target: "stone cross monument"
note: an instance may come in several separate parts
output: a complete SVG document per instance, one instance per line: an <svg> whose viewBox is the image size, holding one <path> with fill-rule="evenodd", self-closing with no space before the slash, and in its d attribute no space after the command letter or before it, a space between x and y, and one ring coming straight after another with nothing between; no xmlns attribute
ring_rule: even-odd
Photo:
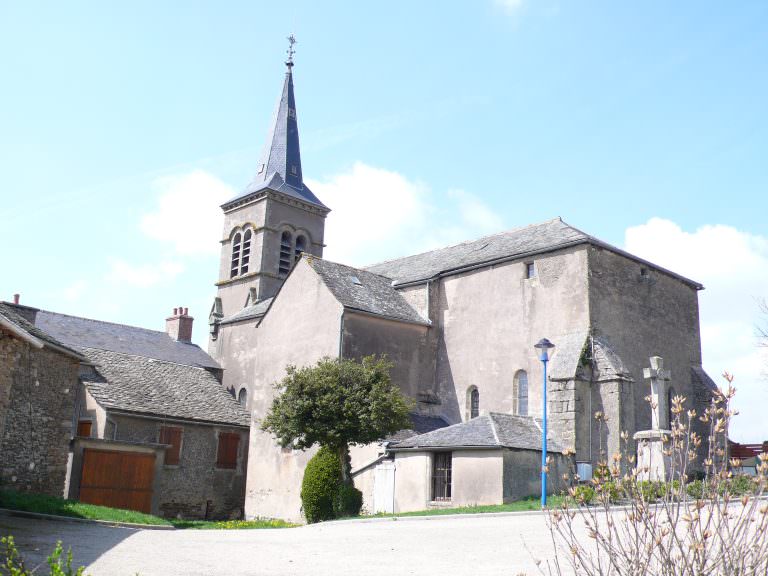
<svg viewBox="0 0 768 576"><path fill-rule="evenodd" d="M668 400L668 383L671 378L670 371L663 368L663 361L661 357L654 356L650 358L650 368L644 368L644 378L650 381L651 394L649 398L651 407L652 425L650 430L640 431L633 436L637 446L637 456L638 480L665 481L670 480L670 457L664 454L665 448L669 448L671 437Z"/></svg>

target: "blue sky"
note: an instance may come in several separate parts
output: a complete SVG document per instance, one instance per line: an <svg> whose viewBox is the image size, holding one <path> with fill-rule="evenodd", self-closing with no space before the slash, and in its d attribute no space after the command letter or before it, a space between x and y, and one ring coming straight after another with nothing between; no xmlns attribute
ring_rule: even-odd
<svg viewBox="0 0 768 576"><path fill-rule="evenodd" d="M220 224L217 203L241 189L252 175L282 79L287 33L298 36L295 76L304 170L319 197L334 210L328 221L328 257L354 264L364 264L558 216L590 233L705 283L701 308L705 366L714 377L726 368L736 373L742 411L734 436L755 441L768 437L757 406L768 406L768 391L754 337L758 298L768 295L768 233L765 225L768 191L768 5L764 2L573 2L541 0L454 2L12 2L0 0L0 46L3 86L0 96L0 238L6 247L0 279L1 299L20 291L24 303L58 311L157 328L174 306L188 306L197 319L196 340L205 345L205 323L216 281Z"/></svg>

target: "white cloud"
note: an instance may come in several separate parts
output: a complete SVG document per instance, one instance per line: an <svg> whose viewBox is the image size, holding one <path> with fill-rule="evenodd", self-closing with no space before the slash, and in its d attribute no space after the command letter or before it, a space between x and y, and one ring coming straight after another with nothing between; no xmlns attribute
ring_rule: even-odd
<svg viewBox="0 0 768 576"><path fill-rule="evenodd" d="M749 234L729 226L719 225L706 225L693 232L685 232L674 222L654 217L645 224L626 230L625 245L627 250L660 265L704 284L706 289L699 293L703 359L705 368L719 385L723 382L719 375L725 370L735 374L734 385L738 388L735 404L741 413L734 422L733 435L738 440L763 441L766 435L762 408L768 404L768 383L764 376L767 359L765 352L757 347L755 325L760 319L758 300L768 295L768 237Z"/></svg>
<svg viewBox="0 0 768 576"><path fill-rule="evenodd" d="M495 0L495 4L503 9L509 13L513 13L520 9L524 5L524 0Z"/></svg>
<svg viewBox="0 0 768 576"><path fill-rule="evenodd" d="M184 271L184 266L177 262L167 261L151 264L133 265L121 259L115 259L110 261L110 269L106 276L107 281L118 285L139 288L147 288L170 282Z"/></svg>
<svg viewBox="0 0 768 576"><path fill-rule="evenodd" d="M83 280L77 280L62 290L62 296L66 301L71 302L79 301L88 288L88 283Z"/></svg>
<svg viewBox="0 0 768 576"><path fill-rule="evenodd" d="M235 195L233 189L211 174L202 170L194 170L186 174L167 176L156 179L151 185L158 195L158 205L156 210L143 216L139 227L148 237L170 243L180 255L205 255L218 254L221 235L223 218L220 205Z"/></svg>
<svg viewBox="0 0 768 576"><path fill-rule="evenodd" d="M323 202L333 209L327 220L325 241L328 246L323 255L329 259L354 265L364 265L390 258L412 254L503 229L502 220L487 206L471 194L460 190L451 190L444 194L435 194L423 183L411 181L399 173L369 166L358 161L348 172L336 175L324 182L308 181L308 185Z"/></svg>

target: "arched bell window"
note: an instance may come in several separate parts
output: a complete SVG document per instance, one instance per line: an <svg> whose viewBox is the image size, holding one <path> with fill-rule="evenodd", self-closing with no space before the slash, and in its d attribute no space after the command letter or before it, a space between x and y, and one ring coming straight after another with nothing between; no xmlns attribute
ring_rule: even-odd
<svg viewBox="0 0 768 576"><path fill-rule="evenodd" d="M466 408L466 420L470 420L479 416L479 392L476 386L472 385L467 389Z"/></svg>
<svg viewBox="0 0 768 576"><path fill-rule="evenodd" d="M247 394L248 396L247 390L244 386L239 392L237 397L238 403L244 406L246 405L247 401Z"/></svg>
<svg viewBox="0 0 768 576"><path fill-rule="evenodd" d="M251 247L252 231L248 228L243 235L243 240L241 254L241 261L240 274L244 274L248 272L249 266Z"/></svg>
<svg viewBox="0 0 768 576"><path fill-rule="evenodd" d="M296 239L294 251L294 263L298 261L301 257L301 255L306 249L306 240L303 235L299 235Z"/></svg>
<svg viewBox="0 0 768 576"><path fill-rule="evenodd" d="M519 370L514 376L513 389L513 413L519 415L524 416L528 416L528 381L527 372L523 370Z"/></svg>
<svg viewBox="0 0 768 576"><path fill-rule="evenodd" d="M278 272L280 276L286 276L291 269L292 259L292 236L290 232L284 231L281 236L279 259L279 265Z"/></svg>
<svg viewBox="0 0 768 576"><path fill-rule="evenodd" d="M232 248L231 266L230 277L233 278L239 274L240 266L241 246L242 238L239 232L233 237Z"/></svg>

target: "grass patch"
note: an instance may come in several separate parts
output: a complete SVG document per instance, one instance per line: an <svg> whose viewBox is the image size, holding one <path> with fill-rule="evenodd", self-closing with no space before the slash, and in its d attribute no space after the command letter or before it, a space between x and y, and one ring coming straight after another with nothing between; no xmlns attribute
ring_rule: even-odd
<svg viewBox="0 0 768 576"><path fill-rule="evenodd" d="M541 510L540 498L536 497L517 501L506 504L492 505L481 505L450 508L435 508L418 511L389 514L382 513L369 516L367 517L397 517L420 516L432 516L462 514L495 513L500 512L512 512ZM560 506L563 500L563 496L548 496L548 508L552 508Z"/></svg>
<svg viewBox="0 0 768 576"><path fill-rule="evenodd" d="M285 528L296 526L282 520L262 519L251 521L238 520L222 521L182 520L170 520L140 512L95 505L45 495L24 493L7 490L0 490L0 508L77 518L149 525L173 526L180 529L217 529L221 530L234 529Z"/></svg>
<svg viewBox="0 0 768 576"><path fill-rule="evenodd" d="M45 495L25 493L6 490L0 490L0 507L16 510L55 515L68 517L152 525L170 525L169 521L159 517L135 511L119 509L83 503Z"/></svg>

